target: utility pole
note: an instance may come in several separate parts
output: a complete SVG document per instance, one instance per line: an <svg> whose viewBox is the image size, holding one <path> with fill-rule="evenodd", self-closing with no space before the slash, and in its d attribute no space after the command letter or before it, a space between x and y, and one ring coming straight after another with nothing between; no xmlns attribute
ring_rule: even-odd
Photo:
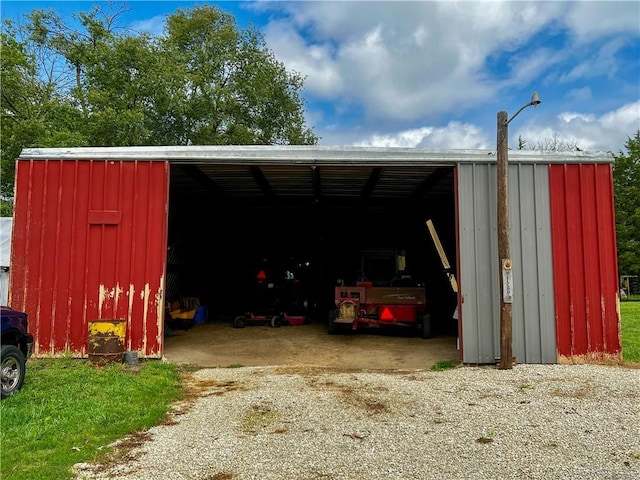
<svg viewBox="0 0 640 480"><path fill-rule="evenodd" d="M521 111L530 106L536 106L541 103L538 94L534 92L529 103L522 107L509 119L506 111L500 111L497 115L497 146L496 150L497 170L497 225L500 289L500 357L498 369L513 369L512 338L513 265L510 255L509 224L508 193L508 125Z"/></svg>
<svg viewBox="0 0 640 480"><path fill-rule="evenodd" d="M508 207L508 115L506 111L500 111L497 116L497 224L500 283L500 354L499 369L512 369L512 293L513 289L511 268L510 249Z"/></svg>

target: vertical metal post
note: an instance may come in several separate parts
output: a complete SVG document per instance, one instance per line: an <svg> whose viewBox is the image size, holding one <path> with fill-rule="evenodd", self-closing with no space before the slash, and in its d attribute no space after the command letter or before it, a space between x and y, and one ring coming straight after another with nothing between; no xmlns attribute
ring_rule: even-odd
<svg viewBox="0 0 640 480"><path fill-rule="evenodd" d="M511 299L513 286L511 282L512 277L511 270L512 265L510 257L508 197L508 113L501 110L497 115L497 216L500 292L500 354L499 369L512 369L512 308Z"/></svg>

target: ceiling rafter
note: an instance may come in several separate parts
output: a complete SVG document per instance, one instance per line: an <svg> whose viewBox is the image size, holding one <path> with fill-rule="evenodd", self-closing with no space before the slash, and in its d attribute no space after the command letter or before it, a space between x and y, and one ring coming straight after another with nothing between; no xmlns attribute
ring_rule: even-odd
<svg viewBox="0 0 640 480"><path fill-rule="evenodd" d="M254 179L257 183L266 198L274 207L278 207L278 201L276 196L268 180L264 174L261 168L257 166L251 166L249 169Z"/></svg>
<svg viewBox="0 0 640 480"><path fill-rule="evenodd" d="M373 168L369 176L365 185L362 190L361 195L360 195L363 203L366 203L374 190L379 181L381 176L384 169L377 167Z"/></svg>
<svg viewBox="0 0 640 480"><path fill-rule="evenodd" d="M416 188L408 197L408 201L412 201L418 198L423 194L427 192L436 186L449 175L453 171L451 167L439 167L432 173L419 185Z"/></svg>
<svg viewBox="0 0 640 480"><path fill-rule="evenodd" d="M226 195L214 181L199 168L195 165L182 164L176 167L181 169L190 177L209 192L216 197L222 198L226 198Z"/></svg>

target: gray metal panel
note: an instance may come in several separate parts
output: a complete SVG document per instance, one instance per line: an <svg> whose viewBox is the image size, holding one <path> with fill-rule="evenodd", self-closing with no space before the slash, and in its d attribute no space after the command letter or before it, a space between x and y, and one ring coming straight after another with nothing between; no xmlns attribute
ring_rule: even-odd
<svg viewBox="0 0 640 480"><path fill-rule="evenodd" d="M532 164L509 164L509 209L511 257L514 262L513 345L513 353L519 363L557 363L555 328L548 166ZM499 265L497 249L496 165L480 164L463 164L458 167L458 184L460 247L460 289L463 296L462 311L462 332L463 362L473 364L493 364L500 353L499 286Z"/></svg>
<svg viewBox="0 0 640 480"><path fill-rule="evenodd" d="M462 296L462 337L463 362L481 364L494 363L499 346L496 335L499 331L499 320L497 299L499 287L495 265L497 256L496 215L496 191L495 168L488 165L476 164L465 164L458 167L459 235L460 292Z"/></svg>

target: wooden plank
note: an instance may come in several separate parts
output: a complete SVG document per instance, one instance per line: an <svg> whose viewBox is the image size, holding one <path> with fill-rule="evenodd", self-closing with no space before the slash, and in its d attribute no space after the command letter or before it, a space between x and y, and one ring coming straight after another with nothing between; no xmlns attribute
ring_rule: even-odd
<svg viewBox="0 0 640 480"><path fill-rule="evenodd" d="M458 293L458 284L454 274L449 271L451 267L432 220L430 218L426 223L436 249L439 255L442 264L452 289L454 293Z"/></svg>

